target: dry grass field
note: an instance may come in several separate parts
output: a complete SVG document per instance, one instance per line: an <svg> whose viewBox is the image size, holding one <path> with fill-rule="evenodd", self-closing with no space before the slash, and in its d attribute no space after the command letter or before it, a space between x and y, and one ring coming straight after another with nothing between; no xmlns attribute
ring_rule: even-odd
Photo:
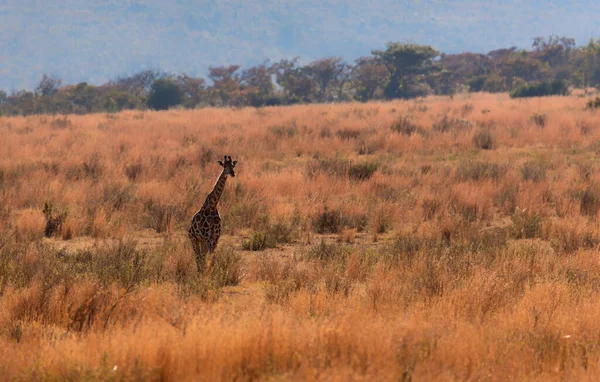
<svg viewBox="0 0 600 382"><path fill-rule="evenodd" d="M382 103L319 105L268 108L180 110L110 114L0 118L0 380L345 380L597 380L600 370L600 114L585 109L585 99L573 96L511 101L507 95L477 95ZM185 231L222 170L215 161L226 154L237 158L236 177L228 180L220 206L224 232L210 273L199 276Z"/></svg>

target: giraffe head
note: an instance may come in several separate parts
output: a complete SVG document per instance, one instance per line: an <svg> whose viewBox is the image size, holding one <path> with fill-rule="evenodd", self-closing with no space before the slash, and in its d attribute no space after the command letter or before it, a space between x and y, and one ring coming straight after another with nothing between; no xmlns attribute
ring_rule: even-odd
<svg viewBox="0 0 600 382"><path fill-rule="evenodd" d="M224 156L224 161L218 161L219 165L223 167L226 172L233 177L235 177L235 175L234 168L237 163L237 160L233 161L232 162L231 156Z"/></svg>

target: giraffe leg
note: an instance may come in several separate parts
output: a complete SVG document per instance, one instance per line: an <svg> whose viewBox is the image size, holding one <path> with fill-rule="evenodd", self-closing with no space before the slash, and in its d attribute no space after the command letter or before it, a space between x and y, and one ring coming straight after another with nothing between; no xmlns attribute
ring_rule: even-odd
<svg viewBox="0 0 600 382"><path fill-rule="evenodd" d="M207 249L203 242L204 240L195 236L191 235L189 236L194 252L195 258L197 265L199 274L204 271L206 263L206 257Z"/></svg>
<svg viewBox="0 0 600 382"><path fill-rule="evenodd" d="M216 247L218 243L220 236L220 225L216 225L212 227L211 228L210 236L207 241L209 254L208 263L208 268L206 268L210 271L214 261Z"/></svg>

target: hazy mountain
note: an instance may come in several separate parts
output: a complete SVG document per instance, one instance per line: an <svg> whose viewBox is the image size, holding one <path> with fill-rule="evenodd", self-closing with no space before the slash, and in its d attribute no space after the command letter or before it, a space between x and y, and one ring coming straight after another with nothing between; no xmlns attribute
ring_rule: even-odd
<svg viewBox="0 0 600 382"><path fill-rule="evenodd" d="M529 47L534 36L563 35L575 38L578 44L585 44L590 37L600 37L597 20L600 15L600 3L592 0L534 0L530 1L506 0L497 4L485 1L412 0L408 1L330 0L287 1L283 0L241 1L207 1L179 0L175 1L115 0L100 1L80 0L0 0L0 87L8 90L34 87L43 73L55 74L69 83L83 81L98 83L147 67L202 76L209 65L233 64L250 65L269 59L299 56L305 61L327 56L339 55L351 60L384 46L388 40L428 44L444 52L476 51L481 52L508 46Z"/></svg>

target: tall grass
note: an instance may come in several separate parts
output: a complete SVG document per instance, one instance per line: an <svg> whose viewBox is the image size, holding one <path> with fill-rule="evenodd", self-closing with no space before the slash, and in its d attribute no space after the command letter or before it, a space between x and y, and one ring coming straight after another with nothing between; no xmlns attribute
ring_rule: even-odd
<svg viewBox="0 0 600 382"><path fill-rule="evenodd" d="M597 172L594 165L600 140L599 115L586 109L586 100L569 96L511 101L507 95L479 95L381 103L155 112L125 112L115 115L0 118L0 375L3 380L335 380L596 379L600 359L598 311L600 282ZM226 153L239 161L235 178L229 178L219 205L224 234L205 274L199 274L184 232L194 212L199 209L221 170L215 160Z"/></svg>

